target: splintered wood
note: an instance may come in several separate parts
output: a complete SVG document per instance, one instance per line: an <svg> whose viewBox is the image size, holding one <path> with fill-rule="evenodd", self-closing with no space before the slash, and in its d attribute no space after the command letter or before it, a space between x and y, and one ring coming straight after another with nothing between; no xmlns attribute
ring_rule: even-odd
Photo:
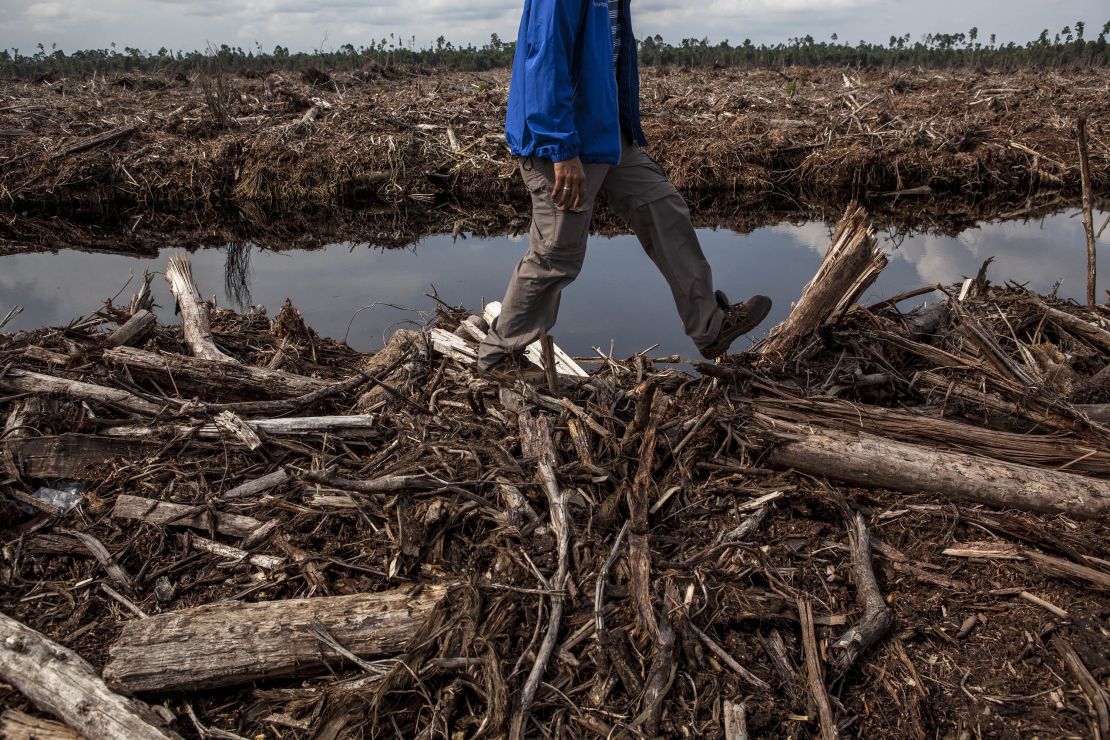
<svg viewBox="0 0 1110 740"><path fill-rule="evenodd" d="M757 352L770 360L786 358L821 327L839 321L858 298L875 280L887 263L887 258L877 245L867 212L854 202L847 209L837 226L830 245L816 274L804 290L801 297L785 321L773 329L766 341L759 345Z"/></svg>
<svg viewBox="0 0 1110 740"><path fill-rule="evenodd" d="M165 278L176 301L182 317L185 340L196 357L209 360L229 362L235 362L234 359L217 348L212 338L208 308L205 304L193 279L190 260L184 255L175 255L169 259L165 273Z"/></svg>

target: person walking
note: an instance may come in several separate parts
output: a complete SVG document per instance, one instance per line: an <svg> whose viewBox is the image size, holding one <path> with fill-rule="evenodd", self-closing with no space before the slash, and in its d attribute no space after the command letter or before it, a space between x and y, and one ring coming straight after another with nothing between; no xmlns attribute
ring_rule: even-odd
<svg viewBox="0 0 1110 740"><path fill-rule="evenodd" d="M758 326L768 314L772 300L759 294L740 304L730 304L723 291L714 291L711 270L692 226L688 206L657 161L641 148L647 144L640 122L637 50L630 19L630 0L525 0L513 65L505 127L507 142L531 197L532 215L528 249L513 271L499 314L479 348L479 369L517 378L531 371L523 350L556 323L562 290L578 276L584 260L594 202L600 196L629 225L669 286L685 331L703 356L712 360L726 352L734 340Z"/></svg>

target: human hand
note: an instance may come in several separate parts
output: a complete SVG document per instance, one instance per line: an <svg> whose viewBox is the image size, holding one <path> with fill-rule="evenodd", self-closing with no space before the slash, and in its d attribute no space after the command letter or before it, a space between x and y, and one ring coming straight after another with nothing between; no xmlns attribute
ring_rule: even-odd
<svg viewBox="0 0 1110 740"><path fill-rule="evenodd" d="M586 192L586 175L579 156L569 160L554 163L554 181L552 199L557 208L565 210L575 210L580 209L584 201Z"/></svg>

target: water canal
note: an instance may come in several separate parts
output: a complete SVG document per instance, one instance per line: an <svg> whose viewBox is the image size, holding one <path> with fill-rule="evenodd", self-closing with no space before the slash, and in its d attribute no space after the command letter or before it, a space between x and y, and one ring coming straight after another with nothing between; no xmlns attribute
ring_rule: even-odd
<svg viewBox="0 0 1110 740"><path fill-rule="evenodd" d="M381 250L364 245L338 244L314 251L269 251L243 244L200 249L192 255L194 275L203 294L240 311L252 305L264 305L272 316L287 296L300 309L308 325L327 336L346 339L358 351L373 351L393 327L408 322L422 323L436 304L425 295L435 290L444 301L477 309L483 301L500 298L509 274L525 246L525 237L461 238L434 235L407 249ZM864 298L875 301L930 283L948 284L975 273L985 258L995 256L991 278L1025 283L1037 291L1051 291L1058 282L1060 296L1082 299L1085 291L1086 254L1082 222L1076 210L1067 210L1039 220L984 223L954 236L879 233L879 238L891 254L891 263ZM657 345L652 355L694 354L679 323L664 282L631 235L612 238L593 237L581 278L565 291L560 320L553 333L566 351L579 356L613 345L619 357ZM145 270L160 271L174 248L169 244L156 259L67 250L0 257L0 316L14 304L25 308L7 330L59 326L97 310L104 300L118 294L125 304ZM699 232L717 284L735 299L757 291L771 295L777 305L765 328L783 319L818 265L830 239L831 225L815 223L766 227L744 235L705 228ZM1108 228L1099 238L1099 295L1110 285L1110 232ZM153 284L162 321L172 321L173 303L163 280ZM1106 214L1096 214L1096 229L1105 222Z"/></svg>

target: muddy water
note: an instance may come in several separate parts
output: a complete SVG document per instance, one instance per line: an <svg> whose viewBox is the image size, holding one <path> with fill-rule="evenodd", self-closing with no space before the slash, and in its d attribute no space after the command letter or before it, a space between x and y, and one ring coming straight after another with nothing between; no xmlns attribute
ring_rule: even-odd
<svg viewBox="0 0 1110 740"><path fill-rule="evenodd" d="M272 315L289 296L311 326L324 335L347 339L356 350L374 350L393 326L422 321L435 305L425 294L434 290L448 303L479 307L483 300L499 299L508 277L525 244L522 238L460 239L430 237L411 249L382 251L360 246L338 245L312 252L270 252L243 246L206 249L192 254L194 274L203 294L236 309L263 304ZM1035 222L986 223L951 238L924 234L879 236L892 255L891 264L865 298L877 300L928 283L951 283L974 273L985 258L995 256L991 278L1018 282L1043 291L1060 282L1060 295L1082 299L1085 293L1085 243L1081 218L1072 210ZM593 238L581 277L564 292L560 321L552 334L572 355L592 354L592 347L609 349L611 340L619 357L657 345L653 353L693 356L693 347L684 336L666 286L633 237ZM96 310L105 299L120 293L124 303L144 270L161 271L172 248L155 260L68 251L0 257L0 317L14 304L25 309L8 330L61 325ZM829 225L815 223L769 227L745 235L705 229L699 232L718 285L736 299L756 291L771 295L776 307L766 327L783 318L818 265L831 233ZM1100 239L1099 294L1110 287L1110 227ZM172 303L163 279L153 283L162 321L174 321ZM1096 216L1096 230L1107 216Z"/></svg>

